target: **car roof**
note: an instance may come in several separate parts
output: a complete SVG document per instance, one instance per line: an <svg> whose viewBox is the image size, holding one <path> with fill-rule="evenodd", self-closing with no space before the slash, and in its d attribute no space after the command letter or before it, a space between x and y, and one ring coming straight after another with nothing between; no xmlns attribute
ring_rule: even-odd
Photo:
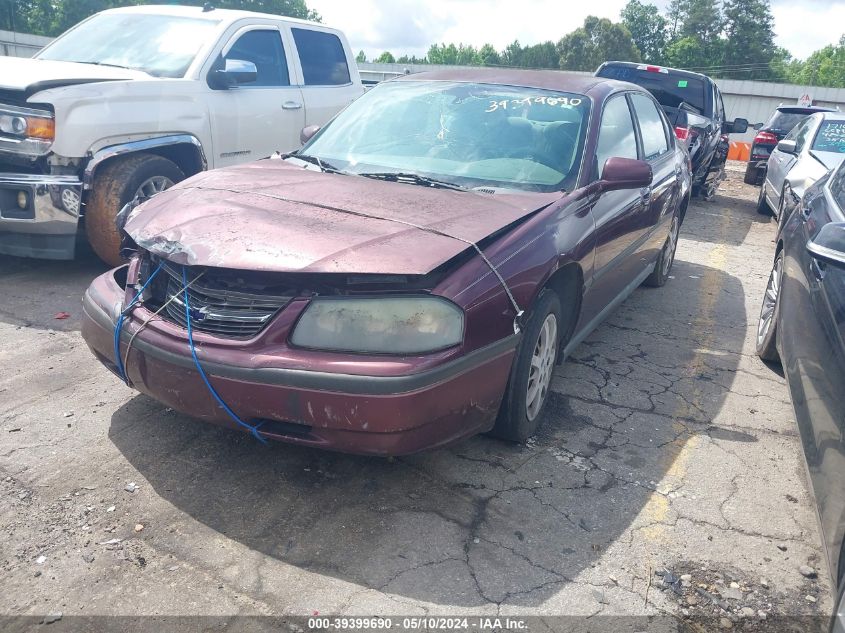
<svg viewBox="0 0 845 633"><path fill-rule="evenodd" d="M828 120L841 121L845 120L845 113L834 111L823 111L814 113L813 116L817 116L823 120Z"/></svg>
<svg viewBox="0 0 845 633"><path fill-rule="evenodd" d="M600 67L611 66L621 66L630 67L635 69L641 66L651 66L667 70L670 74L699 79L705 81L712 82L713 80L708 76L704 74L686 70L678 69L666 66L662 66L657 64L650 64L645 62L606 61Z"/></svg>
<svg viewBox="0 0 845 633"><path fill-rule="evenodd" d="M643 88L629 83L589 75L572 73L556 70L535 70L504 68L478 67L435 70L401 76L393 81L423 80L428 81L450 81L495 84L571 92L585 95L592 92L609 93L620 89L635 90L648 94Z"/></svg>
<svg viewBox="0 0 845 633"><path fill-rule="evenodd" d="M294 23L314 25L326 28L324 25L310 21L285 16L249 11L213 8L207 11L200 6L166 5L137 5L104 10L100 13L124 13L154 15L167 15L177 17L186 17L221 22L228 24L244 18L256 18L269 19Z"/></svg>

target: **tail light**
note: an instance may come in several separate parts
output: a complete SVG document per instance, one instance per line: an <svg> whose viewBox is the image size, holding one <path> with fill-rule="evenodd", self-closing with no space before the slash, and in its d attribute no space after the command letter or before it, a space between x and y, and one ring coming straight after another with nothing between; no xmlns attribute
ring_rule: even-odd
<svg viewBox="0 0 845 633"><path fill-rule="evenodd" d="M754 143L758 144L777 145L778 141L777 137L773 133L766 131L761 131L754 137Z"/></svg>
<svg viewBox="0 0 845 633"><path fill-rule="evenodd" d="M677 125L674 129L677 139L683 141L687 141L690 135L690 131L689 128L678 126Z"/></svg>
<svg viewBox="0 0 845 633"><path fill-rule="evenodd" d="M637 70L644 70L648 72L653 72L657 73L668 74L670 71L666 68L653 65L646 65L642 64L637 66Z"/></svg>

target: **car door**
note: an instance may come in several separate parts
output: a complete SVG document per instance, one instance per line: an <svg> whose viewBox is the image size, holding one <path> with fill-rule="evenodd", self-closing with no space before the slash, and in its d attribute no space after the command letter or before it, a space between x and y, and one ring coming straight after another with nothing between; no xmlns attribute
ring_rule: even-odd
<svg viewBox="0 0 845 633"><path fill-rule="evenodd" d="M267 157L277 151L290 151L300 146L299 135L305 120L302 95L299 88L292 84L289 64L290 52L286 50L279 27L267 24L245 27L235 32L223 47L209 72L223 68L227 59L250 62L256 65L257 77L255 81L226 89L209 89L209 107L212 131L213 153L213 167L219 167Z"/></svg>
<svg viewBox="0 0 845 633"><path fill-rule="evenodd" d="M338 112L364 92L360 84L353 83L350 68L355 68L352 60L348 59L345 46L337 33L304 26L291 26L288 30L291 43L296 52L297 69L305 106L305 125L324 125Z"/></svg>
<svg viewBox="0 0 845 633"><path fill-rule="evenodd" d="M632 269L631 274L635 275L648 265L654 262L668 235L671 217L677 205L681 172L681 165L675 158L674 142L669 132L669 127L661 108L650 96L639 93L631 93L630 98L636 120L642 150L641 157L652 166L653 177L647 213L642 214L642 236L631 263Z"/></svg>
<svg viewBox="0 0 845 633"><path fill-rule="evenodd" d="M773 209L778 208L784 183L789 171L794 165L814 124L814 117L809 117L793 128L787 136L783 139L796 141L796 154L790 154L775 148L772 152L768 162L765 183L767 200Z"/></svg>
<svg viewBox="0 0 845 633"><path fill-rule="evenodd" d="M839 558L842 530L841 524L845 518L845 401L842 394L845 389L845 269L816 259L807 251L806 244L827 222L845 222L845 169L840 169L831 177L829 193L819 188L810 189L801 208L794 213L784 228L785 258L777 331L780 353L789 382L793 403L817 502L826 545L834 567Z"/></svg>
<svg viewBox="0 0 845 633"><path fill-rule="evenodd" d="M609 191L596 194L591 210L595 225L595 235L596 241L593 272L588 293L584 301L581 323L589 323L620 295L630 289L634 281L630 277L629 262L639 242L645 232L650 212L650 188ZM640 155L635 125L626 92L612 96L605 102L601 117L593 166L595 180L600 179L600 173L607 159L614 157L638 159Z"/></svg>

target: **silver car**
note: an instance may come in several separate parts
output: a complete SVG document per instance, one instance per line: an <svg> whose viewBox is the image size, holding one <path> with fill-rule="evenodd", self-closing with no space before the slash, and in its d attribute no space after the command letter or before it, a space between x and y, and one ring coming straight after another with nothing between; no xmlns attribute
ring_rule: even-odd
<svg viewBox="0 0 845 633"><path fill-rule="evenodd" d="M797 204L805 190L830 170L836 168L845 158L845 114L834 112L819 112L808 117L796 126L774 149L768 161L766 173L759 195L757 209L762 214L774 214L781 226L790 212Z"/></svg>

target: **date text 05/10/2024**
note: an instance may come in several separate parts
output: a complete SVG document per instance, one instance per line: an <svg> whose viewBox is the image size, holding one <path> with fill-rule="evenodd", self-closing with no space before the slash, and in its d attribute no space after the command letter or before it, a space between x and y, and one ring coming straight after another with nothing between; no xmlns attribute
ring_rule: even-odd
<svg viewBox="0 0 845 633"><path fill-rule="evenodd" d="M469 618L465 617L405 617L400 620L387 617L309 617L307 623L309 630L388 630L392 629L403 630L466 630L491 631L522 631L528 629L526 621L518 618L482 617Z"/></svg>

